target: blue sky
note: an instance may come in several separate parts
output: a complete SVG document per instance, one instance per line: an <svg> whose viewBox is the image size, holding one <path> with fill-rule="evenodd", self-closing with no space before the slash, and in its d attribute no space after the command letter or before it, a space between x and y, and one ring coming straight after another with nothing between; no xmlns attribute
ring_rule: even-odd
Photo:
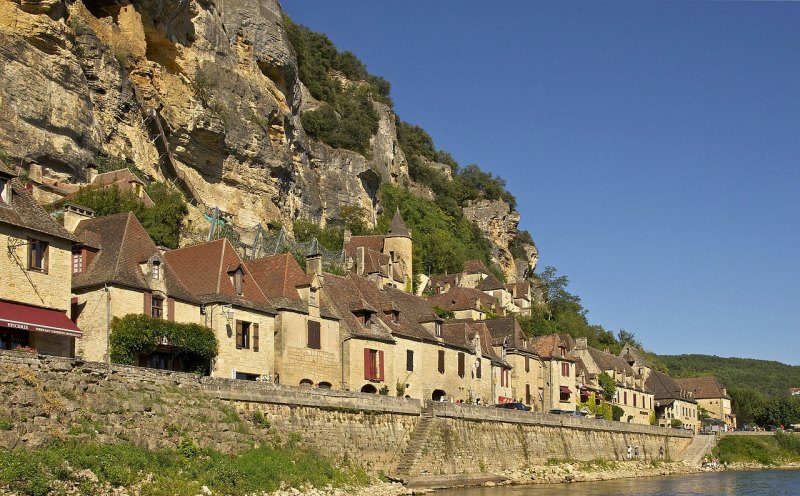
<svg viewBox="0 0 800 496"><path fill-rule="evenodd" d="M540 269L550 264L570 278L570 291L582 297L590 321L615 331L622 328L634 333L647 348L661 354L697 353L769 359L800 366L800 260L800 3L658 2L556 2L443 0L391 2L283 0L282 5L293 20L328 35L340 50L352 50L371 71L390 80L396 112L405 120L427 129L438 148L449 151L462 165L473 163L504 178L519 204L521 228L529 230L541 251Z"/></svg>

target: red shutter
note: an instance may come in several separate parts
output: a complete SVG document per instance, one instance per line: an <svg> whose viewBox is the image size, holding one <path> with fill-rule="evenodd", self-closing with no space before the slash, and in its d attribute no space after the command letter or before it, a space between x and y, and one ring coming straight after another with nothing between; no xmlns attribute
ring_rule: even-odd
<svg viewBox="0 0 800 496"><path fill-rule="evenodd" d="M237 320L236 323L236 348L239 349L243 348L243 336L242 321Z"/></svg>
<svg viewBox="0 0 800 496"><path fill-rule="evenodd" d="M384 351L380 351L378 352L379 364L379 375L378 379L381 381L384 381Z"/></svg>
<svg viewBox="0 0 800 496"><path fill-rule="evenodd" d="M175 321L175 303L174 299L170 298L167 298L167 319L170 321Z"/></svg>
<svg viewBox="0 0 800 496"><path fill-rule="evenodd" d="M445 362L444 364L445 353L443 350L439 350L438 355L438 370L441 374L445 372Z"/></svg>
<svg viewBox="0 0 800 496"><path fill-rule="evenodd" d="M367 347L364 350L364 378L369 380L373 379L372 374L371 360L370 351Z"/></svg>
<svg viewBox="0 0 800 496"><path fill-rule="evenodd" d="M152 316L152 295L148 292L144 293L144 312L143 310L144 315L148 316Z"/></svg>
<svg viewBox="0 0 800 496"><path fill-rule="evenodd" d="M253 334L253 351L258 352L259 350L259 325L258 323L254 323L252 324Z"/></svg>
<svg viewBox="0 0 800 496"><path fill-rule="evenodd" d="M458 375L463 378L465 375L465 354L460 352L458 355Z"/></svg>

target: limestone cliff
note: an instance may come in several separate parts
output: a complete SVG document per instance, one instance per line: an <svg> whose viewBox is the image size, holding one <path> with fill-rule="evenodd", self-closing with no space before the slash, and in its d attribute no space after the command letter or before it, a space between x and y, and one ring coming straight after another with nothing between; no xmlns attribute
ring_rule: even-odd
<svg viewBox="0 0 800 496"><path fill-rule="evenodd" d="M299 81L296 57L285 30L278 0L0 0L0 147L23 169L35 164L78 183L86 179L85 168L97 155L122 157L154 178L176 182L200 209L218 206L242 228L279 219L286 224L302 216L323 223L337 216L342 205L364 207L372 224L381 208L377 193L382 182L409 186L421 195L431 195L427 187L409 181L407 160L398 145L393 110L382 103L373 103L379 116L378 130L371 140L369 156L334 148L307 138L300 119L301 112L318 105ZM519 219L518 213L491 207L476 206L465 209L496 245L495 256L508 275L514 277L514 263L507 248Z"/></svg>

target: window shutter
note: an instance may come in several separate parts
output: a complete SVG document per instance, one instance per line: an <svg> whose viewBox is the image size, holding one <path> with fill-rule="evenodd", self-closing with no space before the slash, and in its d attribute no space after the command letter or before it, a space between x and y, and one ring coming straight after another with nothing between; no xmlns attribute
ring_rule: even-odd
<svg viewBox="0 0 800 496"><path fill-rule="evenodd" d="M444 363L445 354L444 350L439 350L438 355L438 370L441 374L445 372L445 361Z"/></svg>
<svg viewBox="0 0 800 496"><path fill-rule="evenodd" d="M144 295L144 309L143 313L147 316L152 316L152 295L149 293L145 292Z"/></svg>
<svg viewBox="0 0 800 496"><path fill-rule="evenodd" d="M465 374L465 354L460 352L458 355L458 375L463 378Z"/></svg>
<svg viewBox="0 0 800 496"><path fill-rule="evenodd" d="M170 321L175 321L175 303L174 299L170 298L167 298L167 319Z"/></svg>
<svg viewBox="0 0 800 496"><path fill-rule="evenodd" d="M370 349L366 348L364 350L364 378L369 380L373 379L372 375L371 358Z"/></svg>
<svg viewBox="0 0 800 496"><path fill-rule="evenodd" d="M258 352L259 350L259 325L258 323L254 323L252 324L253 334L253 351Z"/></svg>
<svg viewBox="0 0 800 496"><path fill-rule="evenodd" d="M480 359L479 358L477 362L476 373L476 377L477 379L481 379L482 373L482 363Z"/></svg>
<svg viewBox="0 0 800 496"><path fill-rule="evenodd" d="M238 320L236 322L236 348L239 349L243 348L243 333L242 322Z"/></svg>
<svg viewBox="0 0 800 496"><path fill-rule="evenodd" d="M407 350L406 370L409 371L413 371L413 350Z"/></svg>
<svg viewBox="0 0 800 496"><path fill-rule="evenodd" d="M501 387L505 387L505 377L504 372L501 368L500 371L500 385Z"/></svg>
<svg viewBox="0 0 800 496"><path fill-rule="evenodd" d="M527 357L525 359L525 370L526 372L530 372L530 359L531 358Z"/></svg>
<svg viewBox="0 0 800 496"><path fill-rule="evenodd" d="M382 350L378 352L379 364L379 375L378 379L381 381L384 381L384 350L383 352Z"/></svg>
<svg viewBox="0 0 800 496"><path fill-rule="evenodd" d="M308 333L308 347L314 349L321 349L321 338L320 323L316 321L308 321L307 325Z"/></svg>
<svg viewBox="0 0 800 496"><path fill-rule="evenodd" d="M527 383L525 388L526 394L526 404L531 404L531 391L529 383L528 385Z"/></svg>

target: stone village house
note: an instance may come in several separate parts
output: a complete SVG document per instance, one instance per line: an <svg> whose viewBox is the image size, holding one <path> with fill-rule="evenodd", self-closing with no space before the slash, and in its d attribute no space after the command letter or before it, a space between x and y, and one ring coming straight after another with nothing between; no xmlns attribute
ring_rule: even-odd
<svg viewBox="0 0 800 496"><path fill-rule="evenodd" d="M724 422L726 430L733 430L737 428L736 417L731 408L731 398L727 393L726 387L721 384L712 376L704 376L706 377L680 378L675 379L682 389L692 392L692 396L697 402L697 407L705 410L711 418L720 420Z"/></svg>
<svg viewBox="0 0 800 496"><path fill-rule="evenodd" d="M413 277L412 266L413 257L411 232L406 226L398 209L394 215L386 235L351 236L349 231L345 231L343 248L348 272L365 277L381 287L388 285L411 293Z"/></svg>
<svg viewBox="0 0 800 496"><path fill-rule="evenodd" d="M28 347L36 349L40 353L72 357L75 353L75 341L83 336L78 326L68 318L66 313L70 308L71 299L70 286L70 259L73 246L78 244L78 240L48 215L35 201L13 172L0 161L0 240L4 253L0 258L0 266L3 275L0 287L0 349L14 349L18 347Z"/></svg>
<svg viewBox="0 0 800 496"><path fill-rule="evenodd" d="M568 353L569 344L564 338L557 334L531 338L530 347L540 358L543 365L539 392L542 405L542 411L574 412L576 405L576 397L574 389L576 382L576 359Z"/></svg>
<svg viewBox="0 0 800 496"><path fill-rule="evenodd" d="M200 301L183 285L172 268L136 217L130 212L91 219L85 209L67 205L64 214L65 226L72 230L83 243L73 251L71 264L73 299L72 316L85 331L77 352L86 360L109 362L111 323L113 318L133 314L143 314L151 317L186 323L201 323ZM137 365L164 369L181 370L180 364L172 362L163 343L152 355L139 355Z"/></svg>
<svg viewBox="0 0 800 496"><path fill-rule="evenodd" d="M274 323L276 312L229 241L225 238L165 252L164 258L174 270L180 280L202 304L201 324L214 330L219 346L219 352L211 367L211 376L253 380L273 380L274 366Z"/></svg>
<svg viewBox="0 0 800 496"><path fill-rule="evenodd" d="M511 380L512 390L510 396L515 399L531 407L533 411L540 412L544 410L543 402L544 376L544 364L540 357L534 352L531 340L526 337L515 316L508 316L494 319L486 320L485 324L490 332L493 348L511 367Z"/></svg>

